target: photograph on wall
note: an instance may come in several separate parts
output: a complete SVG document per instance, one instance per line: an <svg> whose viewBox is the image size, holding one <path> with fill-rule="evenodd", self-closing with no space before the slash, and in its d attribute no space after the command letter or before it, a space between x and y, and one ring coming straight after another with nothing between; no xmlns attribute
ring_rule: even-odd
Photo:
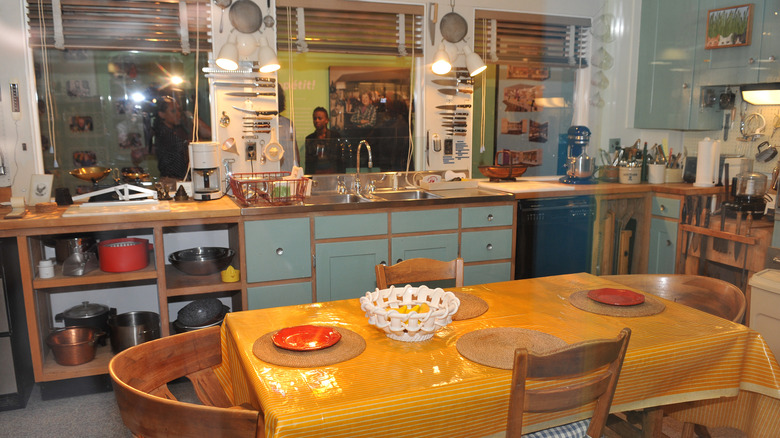
<svg viewBox="0 0 780 438"><path fill-rule="evenodd" d="M69 125L71 132L78 133L92 132L94 128L93 125L93 118L90 116L75 115L71 116Z"/></svg>
<svg viewBox="0 0 780 438"><path fill-rule="evenodd" d="M501 133L511 135L520 135L524 134L528 132L528 120L524 119L518 122L511 121L504 116L501 120Z"/></svg>
<svg viewBox="0 0 780 438"><path fill-rule="evenodd" d="M510 112L535 112L543 110L539 101L543 96L543 86L539 85L518 84L504 88L502 97L502 101L505 106L505 111Z"/></svg>
<svg viewBox="0 0 780 438"><path fill-rule="evenodd" d="M73 79L66 81L66 85L67 95L71 97L86 97L91 95L91 88L89 80L79 79Z"/></svg>
<svg viewBox="0 0 780 438"><path fill-rule="evenodd" d="M541 123L531 120L529 130L529 141L534 142L543 143L547 142L548 136L548 129L549 123L545 122Z"/></svg>
<svg viewBox="0 0 780 438"><path fill-rule="evenodd" d="M718 9L708 11L706 32L705 49L713 49L746 46L751 44L751 37L753 6L752 4L741 5Z"/></svg>
<svg viewBox="0 0 780 438"><path fill-rule="evenodd" d="M549 78L550 72L549 67L532 67L509 65L511 66L507 66L507 79L525 79L541 81Z"/></svg>

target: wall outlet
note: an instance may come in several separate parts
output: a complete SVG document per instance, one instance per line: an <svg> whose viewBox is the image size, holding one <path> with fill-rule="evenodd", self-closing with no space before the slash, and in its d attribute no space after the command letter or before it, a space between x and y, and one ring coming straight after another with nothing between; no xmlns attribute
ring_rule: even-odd
<svg viewBox="0 0 780 438"><path fill-rule="evenodd" d="M619 138L611 138L613 139L609 139L609 151L612 152L617 151L621 146L621 142Z"/></svg>
<svg viewBox="0 0 780 438"><path fill-rule="evenodd" d="M253 161L257 160L257 150L256 143L252 142L247 142L246 147L246 160L249 161Z"/></svg>

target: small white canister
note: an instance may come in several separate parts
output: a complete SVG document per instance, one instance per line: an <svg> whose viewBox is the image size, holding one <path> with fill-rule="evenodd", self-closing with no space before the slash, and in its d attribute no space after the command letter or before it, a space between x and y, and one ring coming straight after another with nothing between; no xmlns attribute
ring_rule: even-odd
<svg viewBox="0 0 780 438"><path fill-rule="evenodd" d="M39 261L38 266L38 274L40 278L50 278L54 277L54 264L53 260L49 259L44 259Z"/></svg>
<svg viewBox="0 0 780 438"><path fill-rule="evenodd" d="M663 164L648 164L648 182L651 184L660 184L664 183L665 179L665 174L666 166Z"/></svg>
<svg viewBox="0 0 780 438"><path fill-rule="evenodd" d="M633 167L620 167L619 172L619 183L624 184L639 184L641 181L641 166L635 166Z"/></svg>

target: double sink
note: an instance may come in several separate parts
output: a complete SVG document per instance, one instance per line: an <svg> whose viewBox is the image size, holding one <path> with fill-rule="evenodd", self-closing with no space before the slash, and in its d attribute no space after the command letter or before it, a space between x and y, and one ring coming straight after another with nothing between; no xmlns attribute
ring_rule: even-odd
<svg viewBox="0 0 780 438"><path fill-rule="evenodd" d="M342 194L336 193L315 193L305 199L305 204L313 205L336 204L365 203L388 201L417 200L442 198L442 196L423 190L417 189L412 189L408 190L378 190L371 194L365 196L354 193L346 193Z"/></svg>

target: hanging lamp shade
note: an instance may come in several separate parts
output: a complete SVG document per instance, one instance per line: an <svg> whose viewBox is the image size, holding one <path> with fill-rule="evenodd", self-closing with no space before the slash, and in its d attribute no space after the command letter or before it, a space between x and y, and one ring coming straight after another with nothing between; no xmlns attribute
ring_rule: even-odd
<svg viewBox="0 0 780 438"><path fill-rule="evenodd" d="M466 65L469 75L473 77L484 71L487 67L486 65L479 55L472 50L470 46L464 44L463 50L466 60Z"/></svg>
<svg viewBox="0 0 780 438"><path fill-rule="evenodd" d="M236 38L232 30L227 42L223 45L215 62L221 68L225 70L233 71L238 69L238 63L239 57L238 48L236 42Z"/></svg>
<svg viewBox="0 0 780 438"><path fill-rule="evenodd" d="M280 65L275 52L269 45L265 37L260 37L260 43L258 57L260 68L260 72L265 73L269 73L274 72L280 69Z"/></svg>
<svg viewBox="0 0 780 438"><path fill-rule="evenodd" d="M449 73L451 71L452 67L451 63L443 42L441 42L434 57L434 61L432 65L432 70L435 74L442 75Z"/></svg>

